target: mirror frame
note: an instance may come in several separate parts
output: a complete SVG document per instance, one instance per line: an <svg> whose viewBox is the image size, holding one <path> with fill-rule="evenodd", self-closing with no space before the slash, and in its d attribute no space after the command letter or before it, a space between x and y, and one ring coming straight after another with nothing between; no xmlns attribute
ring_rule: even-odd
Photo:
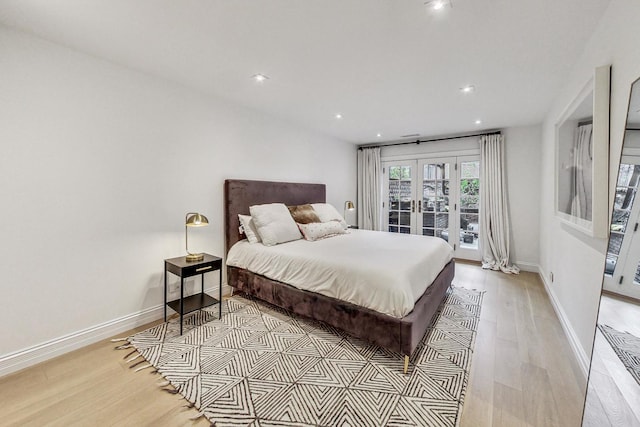
<svg viewBox="0 0 640 427"><path fill-rule="evenodd" d="M589 236L597 238L607 238L609 226L609 205L608 201L609 193L608 185L609 159L610 93L611 65L596 68L593 76L569 105L565 109L555 126L555 214L563 223ZM587 220L567 213L559 209L559 201L561 197L560 177L563 166L560 160L561 144L567 140L561 138L561 130L563 126L590 96L592 100L593 133L592 138L593 161L592 174L592 220Z"/></svg>

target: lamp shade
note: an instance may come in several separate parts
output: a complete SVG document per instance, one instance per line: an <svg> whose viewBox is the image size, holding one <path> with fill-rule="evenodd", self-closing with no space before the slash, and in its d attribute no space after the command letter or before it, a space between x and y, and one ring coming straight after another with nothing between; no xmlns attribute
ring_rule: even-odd
<svg viewBox="0 0 640 427"><path fill-rule="evenodd" d="M205 226L209 224L209 223L208 219L203 215L198 213L194 213L192 214L188 214L185 225L191 227L196 227Z"/></svg>
<svg viewBox="0 0 640 427"><path fill-rule="evenodd" d="M353 202L351 201L345 201L344 208L344 213L343 217L345 220L346 222L347 216L347 212L355 210L355 206Z"/></svg>

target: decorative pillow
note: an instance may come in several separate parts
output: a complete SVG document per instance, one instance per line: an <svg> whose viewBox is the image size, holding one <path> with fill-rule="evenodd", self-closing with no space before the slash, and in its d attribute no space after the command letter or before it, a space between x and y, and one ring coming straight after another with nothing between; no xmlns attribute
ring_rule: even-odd
<svg viewBox="0 0 640 427"><path fill-rule="evenodd" d="M289 211L292 217L296 223L301 224L316 223L320 223L321 221L313 208L309 203L304 205L292 206L288 206Z"/></svg>
<svg viewBox="0 0 640 427"><path fill-rule="evenodd" d="M305 239L309 241L313 241L334 236L341 234L346 234L347 232L339 222L335 221L329 221L329 222L301 224L297 224Z"/></svg>
<svg viewBox="0 0 640 427"><path fill-rule="evenodd" d="M257 232L257 230L251 216L239 214L238 216L241 226L241 231L246 237L249 243L257 243L261 242L261 239Z"/></svg>
<svg viewBox="0 0 640 427"><path fill-rule="evenodd" d="M267 246L272 246L277 244L299 239L302 237L298 228L287 208L283 203L274 203L272 204L267 204L250 206L251 217L263 244Z"/></svg>
<svg viewBox="0 0 640 427"><path fill-rule="evenodd" d="M324 203L311 204L311 205L320 219L321 222L338 221L342 225L345 230L348 226L341 214L337 211L335 207L330 204Z"/></svg>

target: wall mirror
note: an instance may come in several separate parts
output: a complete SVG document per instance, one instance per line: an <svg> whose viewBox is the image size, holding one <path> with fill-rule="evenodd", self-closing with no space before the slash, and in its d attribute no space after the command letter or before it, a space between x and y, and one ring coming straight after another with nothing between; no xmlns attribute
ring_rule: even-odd
<svg viewBox="0 0 640 427"><path fill-rule="evenodd" d="M607 178L608 174L609 124L610 66L596 68L594 76L565 110L556 126L556 215L565 223L593 237L606 238L608 217L608 197Z"/></svg>
<svg viewBox="0 0 640 427"><path fill-rule="evenodd" d="M582 426L640 426L640 213L640 193L638 193L640 181L640 78L632 86L623 143L622 154L617 180L601 299L598 317Z"/></svg>

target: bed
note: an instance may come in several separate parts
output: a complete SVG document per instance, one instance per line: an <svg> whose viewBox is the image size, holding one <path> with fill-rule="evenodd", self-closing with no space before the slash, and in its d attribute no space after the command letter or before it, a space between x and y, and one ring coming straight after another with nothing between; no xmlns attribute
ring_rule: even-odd
<svg viewBox="0 0 640 427"><path fill-rule="evenodd" d="M285 283L273 280L245 269L227 265L227 283L236 290L255 297L300 315L324 322L358 337L404 356L404 371L407 372L410 356L416 348L430 325L432 318L445 296L454 276L454 261L452 258L442 269L420 297L416 300L411 312L401 317L396 317L325 295L300 289ZM226 180L224 194L225 246L225 258L233 245L245 238L239 231L240 226L238 214L249 214L249 207L253 205L279 202L288 205L299 205L311 203L324 203L326 199L326 190L323 184L294 183L244 180Z"/></svg>

